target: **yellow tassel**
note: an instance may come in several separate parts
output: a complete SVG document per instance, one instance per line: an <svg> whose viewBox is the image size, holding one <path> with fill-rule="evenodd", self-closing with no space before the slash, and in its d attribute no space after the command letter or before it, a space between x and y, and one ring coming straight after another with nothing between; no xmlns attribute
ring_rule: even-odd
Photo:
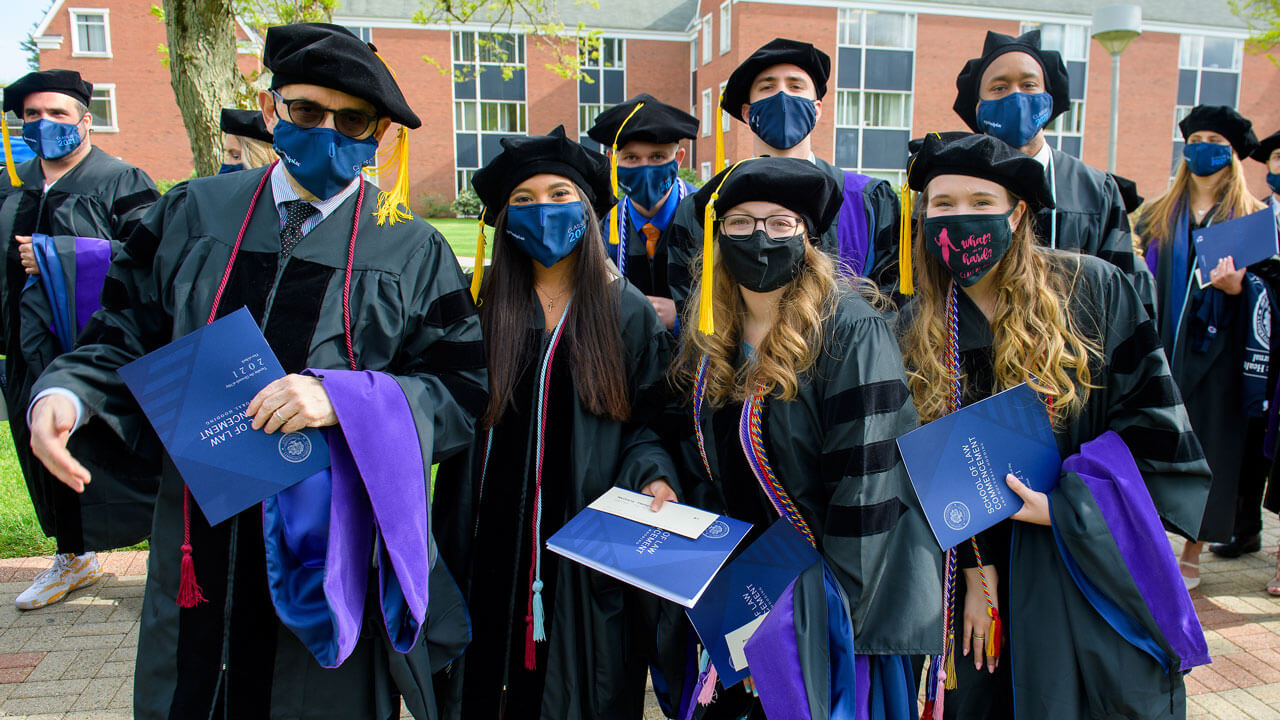
<svg viewBox="0 0 1280 720"><path fill-rule="evenodd" d="M716 217L714 208L714 204L718 197L718 192L713 192L704 210L702 262L698 316L698 330L705 335L715 335L713 303L713 241L714 225Z"/></svg>
<svg viewBox="0 0 1280 720"><path fill-rule="evenodd" d="M956 689L957 685L955 669L955 648L954 635L950 635L946 650L946 655L944 663L944 671L946 676L944 686L946 690L952 690Z"/></svg>
<svg viewBox="0 0 1280 720"><path fill-rule="evenodd" d="M371 172L381 181L385 178L395 177L391 190L379 192L375 214L378 226L388 222L393 225L398 222L412 219L412 214L408 204L409 174L407 128L401 125L392 144L382 153L383 157L382 162Z"/></svg>
<svg viewBox="0 0 1280 720"><path fill-rule="evenodd" d="M621 134L627 123L646 103L640 102L633 109L619 126L612 144L612 152L610 157L611 189L616 203L610 210L609 216L610 234L609 239L610 245L620 245L620 234L618 218L618 211L616 201L620 201L621 197L619 192L618 171L618 144Z"/></svg>
<svg viewBox="0 0 1280 720"><path fill-rule="evenodd" d="M912 257L912 230L911 226L912 212L912 192L908 185L904 182L900 190L900 237L899 252L900 256L899 269L900 278L899 283L899 292L904 295L909 296L914 295Z"/></svg>
<svg viewBox="0 0 1280 720"><path fill-rule="evenodd" d="M483 218L485 209L481 207L478 219L478 232L476 252L474 260L473 276L471 283L471 293L474 301L478 303L484 269L484 263L486 254L485 224Z"/></svg>
<svg viewBox="0 0 1280 720"><path fill-rule="evenodd" d="M9 133L6 119L0 113L0 139L2 139L5 165L11 186L15 187L19 187L23 184L18 177L13 159Z"/></svg>
<svg viewBox="0 0 1280 720"><path fill-rule="evenodd" d="M717 173L724 169L725 165L725 154L723 130L723 119L721 115L724 111L720 109L724 98L724 93L722 89L719 95L719 99L716 107L721 110L715 114L716 118L715 133L715 168L714 172Z"/></svg>

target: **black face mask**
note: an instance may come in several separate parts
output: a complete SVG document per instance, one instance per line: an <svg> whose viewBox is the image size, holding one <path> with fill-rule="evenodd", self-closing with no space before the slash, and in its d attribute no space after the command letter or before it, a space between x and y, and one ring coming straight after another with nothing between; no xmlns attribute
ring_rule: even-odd
<svg viewBox="0 0 1280 720"><path fill-rule="evenodd" d="M1012 208L1007 214L981 214L947 215L925 218L923 228L926 250L936 257L948 270L957 284L964 288L974 285L999 262L1010 246L1012 239L1012 229L1009 221L1013 212Z"/></svg>
<svg viewBox="0 0 1280 720"><path fill-rule="evenodd" d="M805 253L805 236L800 234L787 238L774 239L763 230L756 230L750 237L743 239L734 239L721 234L719 240L722 258L728 271L740 285L754 292L769 292L782 287L795 278L801 269Z"/></svg>

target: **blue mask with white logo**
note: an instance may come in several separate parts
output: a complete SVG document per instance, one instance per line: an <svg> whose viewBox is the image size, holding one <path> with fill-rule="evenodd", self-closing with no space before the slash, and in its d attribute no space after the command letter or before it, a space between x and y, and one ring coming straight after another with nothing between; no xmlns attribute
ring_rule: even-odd
<svg viewBox="0 0 1280 720"><path fill-rule="evenodd" d="M218 174L226 174L243 170L245 169L243 164L229 164L223 163L220 167Z"/></svg>
<svg viewBox="0 0 1280 720"><path fill-rule="evenodd" d="M817 117L816 104L807 98L780 91L775 94L752 103L749 107L748 116L750 129L770 147L782 150L791 148L803 141L814 129Z"/></svg>
<svg viewBox="0 0 1280 720"><path fill-rule="evenodd" d="M378 143L374 136L361 140L352 139L330 128L301 128L283 119L279 119L274 130L274 147L290 176L319 200L327 200L342 191L357 177L363 168L373 163Z"/></svg>
<svg viewBox="0 0 1280 720"><path fill-rule="evenodd" d="M1267 184L1273 193L1280 194L1280 174L1272 173L1267 173L1266 180Z"/></svg>
<svg viewBox="0 0 1280 720"><path fill-rule="evenodd" d="M1202 177L1212 175L1229 165L1231 161L1232 150L1231 146L1205 142L1184 145L1183 154L1189 169L1193 174Z"/></svg>
<svg viewBox="0 0 1280 720"><path fill-rule="evenodd" d="M618 166L618 178L619 184L634 204L647 210L654 209L675 183L679 171L675 160L661 165L644 165L633 167Z"/></svg>
<svg viewBox="0 0 1280 720"><path fill-rule="evenodd" d="M1016 148L1025 147L1049 121L1052 113L1053 99L1048 92L1034 93L1015 92L998 99L980 101L977 111L977 120L981 131L988 135L995 137Z"/></svg>
<svg viewBox="0 0 1280 720"><path fill-rule="evenodd" d="M559 203L540 203L508 206L505 224L506 233L518 249L545 267L551 267L571 253L585 234L586 222L585 207L581 201Z"/></svg>
<svg viewBox="0 0 1280 720"><path fill-rule="evenodd" d="M23 124L23 139L33 152L42 159L51 160L62 158L77 149L82 141L77 123L62 123L43 118L35 121Z"/></svg>

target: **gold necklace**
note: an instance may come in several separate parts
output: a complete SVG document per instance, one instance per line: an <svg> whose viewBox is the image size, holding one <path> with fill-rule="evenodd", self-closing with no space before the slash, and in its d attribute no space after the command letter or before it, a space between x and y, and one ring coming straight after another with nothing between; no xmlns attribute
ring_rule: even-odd
<svg viewBox="0 0 1280 720"><path fill-rule="evenodd" d="M560 293L555 295L546 301L546 313L551 313L556 302L568 292L569 288L564 288ZM546 291L543 285L535 284L535 288L544 294L550 295L550 293Z"/></svg>

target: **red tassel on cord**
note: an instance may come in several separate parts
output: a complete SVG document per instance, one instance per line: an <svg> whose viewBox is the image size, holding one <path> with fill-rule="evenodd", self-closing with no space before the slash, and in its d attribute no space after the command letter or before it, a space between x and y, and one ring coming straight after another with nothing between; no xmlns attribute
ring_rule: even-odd
<svg viewBox="0 0 1280 720"><path fill-rule="evenodd" d="M181 548L182 556L180 566L180 583L177 598L177 604L183 608L191 608L206 601L201 589L197 583L192 555L192 547L190 543L190 491L184 484L183 511L183 521L184 525L183 542Z"/></svg>
<svg viewBox="0 0 1280 720"><path fill-rule="evenodd" d="M526 617L526 635L524 664L526 670L532 671L536 669L536 648L533 636L533 619L531 614Z"/></svg>
<svg viewBox="0 0 1280 720"><path fill-rule="evenodd" d="M1002 634L1002 624L998 609L988 606L988 613L992 620L986 639L986 656L990 659L998 660L1001 652Z"/></svg>

